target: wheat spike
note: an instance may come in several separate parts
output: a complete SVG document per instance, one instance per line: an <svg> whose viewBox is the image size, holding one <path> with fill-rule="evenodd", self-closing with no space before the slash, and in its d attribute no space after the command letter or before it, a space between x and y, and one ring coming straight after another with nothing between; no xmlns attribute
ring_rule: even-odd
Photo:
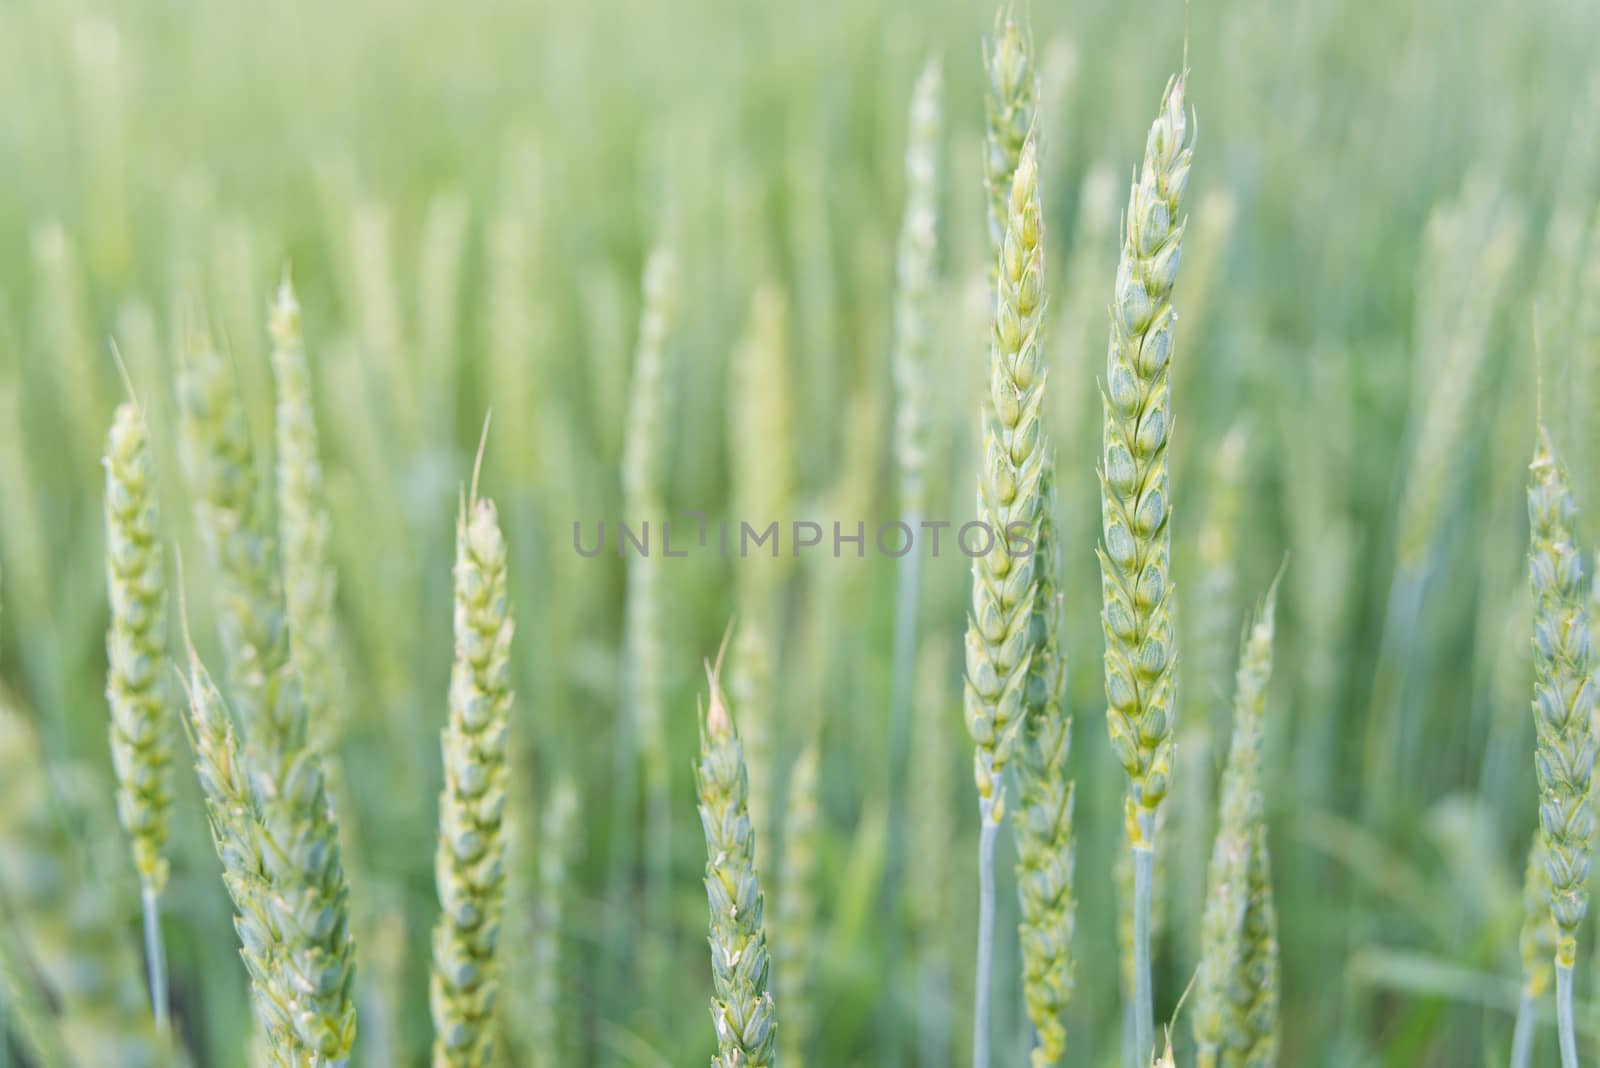
<svg viewBox="0 0 1600 1068"><path fill-rule="evenodd" d="M773 999L768 990L771 966L763 920L764 902L755 867L753 831L748 804L748 777L740 740L720 685L718 669L708 666L709 701L701 725L701 751L697 769L700 815L708 849L704 883L708 895L713 984L711 1011L719 1048L713 1068L769 1068L776 1063L777 1024Z"/></svg>
<svg viewBox="0 0 1600 1068"><path fill-rule="evenodd" d="M510 705L510 647L514 628L508 604L506 546L492 501L476 498L476 485L472 497L463 503L457 526L454 616L456 655L450 681L449 716L442 740L445 780L440 800L439 836L435 869L441 915L434 929L430 1001L435 1029L434 1068L484 1068L492 1063L496 1041L494 1022L498 985L497 944L503 907L505 871L504 814Z"/></svg>

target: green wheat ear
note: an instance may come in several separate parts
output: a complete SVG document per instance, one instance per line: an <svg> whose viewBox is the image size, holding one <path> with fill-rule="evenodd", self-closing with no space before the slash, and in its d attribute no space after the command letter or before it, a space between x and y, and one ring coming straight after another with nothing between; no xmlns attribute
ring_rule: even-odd
<svg viewBox="0 0 1600 1068"><path fill-rule="evenodd" d="M1044 306L1042 228L1036 152L1029 142L1016 171L1004 246L998 261L997 304L993 332L989 402L992 414L985 442L985 462L979 482L978 512L996 538L992 551L974 558L971 614L966 640L967 682L966 718L975 746L975 778L986 821L998 824L1005 814L1001 778L1017 749L1025 714L1024 704L1036 642L1034 630L1037 552L1022 552L1022 538L1037 549L1047 455L1040 409L1045 385L1040 336Z"/></svg>
<svg viewBox="0 0 1600 1068"><path fill-rule="evenodd" d="M277 494L284 591L292 657L307 707L309 735L325 756L333 752L340 734L338 719L344 713L337 676L338 648L334 613L335 577L330 561L330 523L325 502L317 432L312 408L311 377L302 334L300 305L286 272L270 310L271 357L276 385Z"/></svg>
<svg viewBox="0 0 1600 1068"><path fill-rule="evenodd" d="M1266 857L1257 855L1264 820L1260 765L1262 752L1266 690L1271 677L1277 586L1276 580L1259 607L1241 651L1237 677L1233 734L1222 782L1219 826L1212 853L1202 925L1202 959L1199 973L1194 1028L1199 1066L1236 1063L1233 1051L1254 1047L1264 1039L1246 1026L1250 1013L1234 1011L1234 1000L1240 988L1251 989L1249 961L1267 958L1269 941L1275 945L1274 924L1259 909L1269 908ZM1249 929L1252 902L1257 907L1253 934ZM1252 895L1253 877L1260 892Z"/></svg>
<svg viewBox="0 0 1600 1068"><path fill-rule="evenodd" d="M1540 795L1539 816L1549 878L1549 901L1556 930L1555 959L1558 1029L1564 1068L1575 1068L1578 1062L1572 1001L1578 934L1588 909L1588 889L1595 822L1590 790L1595 757L1595 656L1589 614L1589 594L1573 532L1576 514L1564 468L1556 457L1545 429L1541 424L1528 487L1530 585L1535 604L1533 639L1535 682L1532 706L1536 731L1536 770Z"/></svg>
<svg viewBox="0 0 1600 1068"><path fill-rule="evenodd" d="M1550 881L1551 908L1557 931L1555 965L1570 969L1575 963L1578 931L1587 912L1589 872L1594 819L1589 790L1595 755L1591 721L1595 706L1594 655L1581 558L1572 533L1576 515L1563 466L1555 456L1547 434L1541 426L1528 492L1531 544L1528 562L1536 608L1533 639L1535 682L1533 708L1537 738L1536 766L1540 792L1540 819Z"/></svg>
<svg viewBox="0 0 1600 1068"><path fill-rule="evenodd" d="M1143 166L1130 192L1124 244L1115 287L1104 393L1104 453L1101 471L1104 537L1100 555L1103 583L1107 711L1112 747L1130 777L1129 827L1136 844L1148 849L1153 814L1167 794L1173 759L1174 647L1170 562L1170 485L1167 447L1172 423L1168 385L1175 314L1170 302L1185 227L1179 216L1191 160L1182 76L1169 81L1160 112L1149 133Z"/></svg>
<svg viewBox="0 0 1600 1068"><path fill-rule="evenodd" d="M1277 1063L1279 1040L1280 967L1276 909L1271 884L1271 864L1265 825L1256 827L1247 880L1247 901L1238 974L1232 992L1230 1031L1234 1037L1222 1059L1226 1068L1270 1068Z"/></svg>
<svg viewBox="0 0 1600 1068"><path fill-rule="evenodd" d="M506 546L492 501L477 498L475 486L472 498L463 504L457 527L454 619L456 655L450 681L449 716L442 740L445 784L441 793L439 832L435 869L441 914L434 930L430 1001L435 1030L434 1068L482 1068L492 1062L496 1043L495 1006L499 984L496 954L504 896L506 838L503 820L507 780L507 735L512 694L510 684L510 647L514 628L508 604Z"/></svg>
<svg viewBox="0 0 1600 1068"><path fill-rule="evenodd" d="M107 695L111 708L111 749L118 786L118 816L132 842L135 863L143 883L159 894L167 879L168 864L164 855L171 799L170 711L168 704L166 658L166 594L163 550L158 539L153 466L148 432L136 406L130 402L118 406L109 436L105 461L106 561L112 620L107 639L108 663Z"/></svg>
<svg viewBox="0 0 1600 1068"><path fill-rule="evenodd" d="M717 666L707 666L710 699L701 723L701 751L696 770L700 811L708 858L705 872L714 991L710 1007L719 1049L713 1068L769 1068L776 1063L777 1020L769 985L771 965L764 925L764 900L754 864L754 836L749 810L749 786L741 743L720 685L720 653Z"/></svg>

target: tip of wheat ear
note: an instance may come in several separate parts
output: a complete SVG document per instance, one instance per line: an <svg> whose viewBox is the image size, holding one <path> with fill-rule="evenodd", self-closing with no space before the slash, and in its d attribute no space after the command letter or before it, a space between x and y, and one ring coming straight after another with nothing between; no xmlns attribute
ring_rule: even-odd
<svg viewBox="0 0 1600 1068"><path fill-rule="evenodd" d="M708 683L709 697L704 716L706 730L714 738L726 738L734 729L720 682L722 668L733 631L731 623L723 637L715 661L707 660L704 665Z"/></svg>

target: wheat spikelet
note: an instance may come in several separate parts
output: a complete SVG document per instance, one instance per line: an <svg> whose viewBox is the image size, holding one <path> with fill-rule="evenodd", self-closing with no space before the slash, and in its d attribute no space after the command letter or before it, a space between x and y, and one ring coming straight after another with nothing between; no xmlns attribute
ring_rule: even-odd
<svg viewBox="0 0 1600 1068"><path fill-rule="evenodd" d="M1200 1066L1228 1063L1226 1051L1246 1045L1246 1037L1237 1030L1239 1019L1231 1013L1230 998L1243 977L1247 946L1246 919L1250 904L1252 855L1264 814L1260 770L1266 688L1271 676L1277 585L1275 581L1256 613L1241 652L1237 676L1234 727L1228 760L1223 776L1219 824L1210 865L1202 935L1202 953L1193 1026Z"/></svg>
<svg viewBox="0 0 1600 1068"><path fill-rule="evenodd" d="M701 726L701 751L697 769L699 807L708 855L704 881L708 897L710 939L714 993L710 1006L720 1052L713 1059L713 1068L769 1068L776 1063L777 1025L773 999L768 990L771 966L763 922L764 903L755 868L753 830L748 807L748 778L740 740L721 690L717 668L708 666L709 701Z"/></svg>

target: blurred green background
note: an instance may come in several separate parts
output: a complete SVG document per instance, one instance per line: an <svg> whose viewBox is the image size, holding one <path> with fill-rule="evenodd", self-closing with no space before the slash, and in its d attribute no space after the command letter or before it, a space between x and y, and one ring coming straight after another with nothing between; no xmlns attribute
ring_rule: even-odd
<svg viewBox="0 0 1600 1068"><path fill-rule="evenodd" d="M701 554L661 568L673 822L671 923L639 931L641 811L622 695L625 562L572 552L571 524L620 517L619 471L644 256L666 242L680 262L661 442L668 510L730 511L729 378L759 285L784 292L796 517L878 522L895 517L889 351L909 93L926 57L940 56L945 76L929 513L959 522L972 515L977 410L987 367L981 48L995 13L986 4L599 0L583 4L7 0L0 21L0 678L32 714L64 813L133 941L138 892L108 797L100 450L120 386L105 339L116 337L155 432L167 532L205 582L175 449L173 365L184 328L205 320L234 357L265 464L273 425L264 307L287 261L302 297L328 481L351 704L345 750L360 897L385 923L360 954L388 1009L362 1024L367 1063L422 1064L439 756L450 660L451 521L486 406L495 409L482 487L499 502L512 553L520 839L505 949L525 969L540 811L563 776L579 791L561 948L558 1045L528 1050L511 1027L506 1064L702 1064L712 1051L701 844L691 774L700 668L734 613L738 562ZM1126 186L1166 79L1188 60L1199 131L1178 294L1174 537L1183 661L1180 777L1167 825L1156 1012L1166 1018L1190 977L1237 632L1287 553L1265 765L1283 951L1284 1064L1417 1066L1501 1062L1520 981L1516 950L1522 860L1534 818L1523 485L1534 438L1537 318L1545 416L1572 469L1581 513L1600 501L1600 56L1600 9L1587 0L1086 2L1023 7L1039 58L1050 301L1048 407L1058 455L1078 801L1078 930L1070 1064L1120 1065L1115 877L1123 776L1105 744L1100 664L1096 394ZM817 1064L884 1064L884 1031L902 1034L906 1063L961 1063L969 1046L976 819L956 657L969 581L964 558L948 552L928 565L919 626L934 674L916 708L914 795L908 860L924 901L881 923L894 561L809 557L785 575L776 667L777 775L820 728L822 802L813 1056ZM200 1065L244 1064L246 981L182 739L167 937L180 1024ZM1000 1063L1025 1057L1007 841L1002 838ZM202 650L216 658L206 596L190 597ZM1584 965L1578 997L1594 1004L1600 970ZM530 986L512 981L502 995L513 1020Z"/></svg>

